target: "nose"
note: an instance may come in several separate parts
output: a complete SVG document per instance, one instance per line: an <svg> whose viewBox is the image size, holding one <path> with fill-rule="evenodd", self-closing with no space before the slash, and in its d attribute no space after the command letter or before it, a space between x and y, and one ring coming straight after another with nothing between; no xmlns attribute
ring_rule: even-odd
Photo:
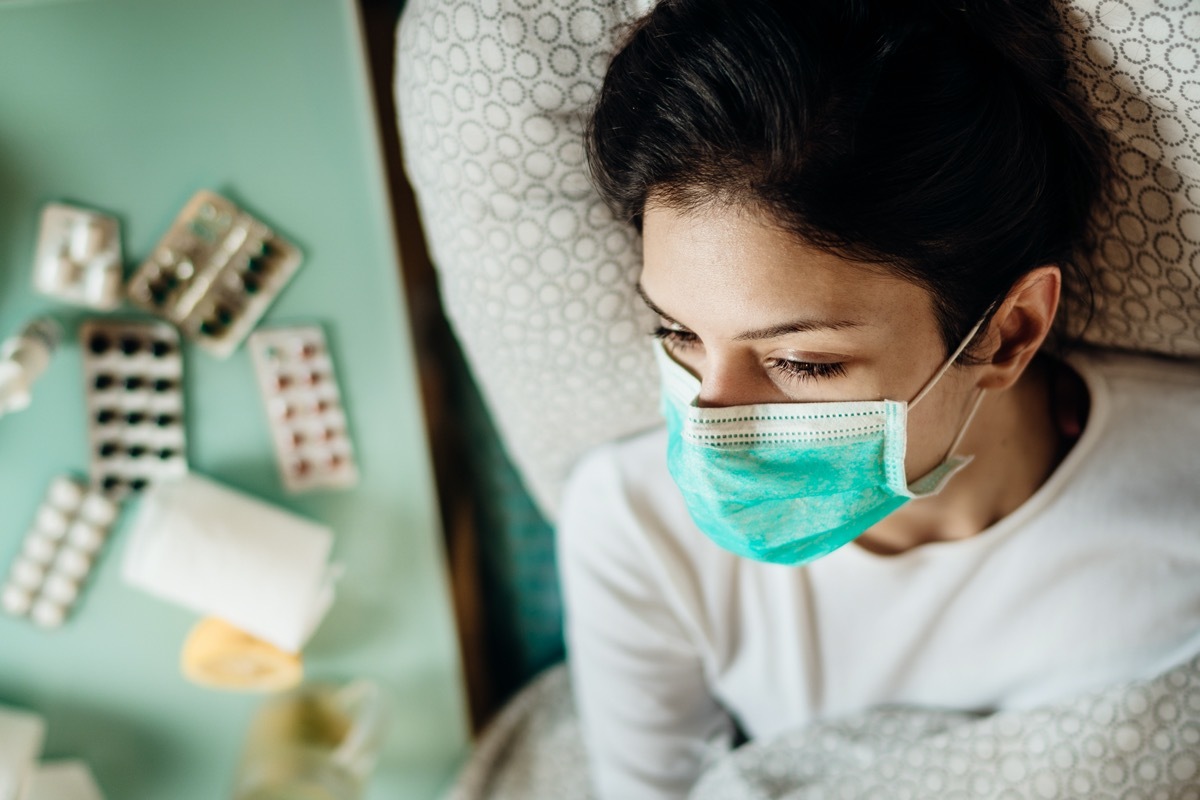
<svg viewBox="0 0 1200 800"><path fill-rule="evenodd" d="M700 408L718 408L779 401L777 387L764 375L755 362L741 363L735 359L718 359L708 358L701 376L701 389L696 402Z"/></svg>

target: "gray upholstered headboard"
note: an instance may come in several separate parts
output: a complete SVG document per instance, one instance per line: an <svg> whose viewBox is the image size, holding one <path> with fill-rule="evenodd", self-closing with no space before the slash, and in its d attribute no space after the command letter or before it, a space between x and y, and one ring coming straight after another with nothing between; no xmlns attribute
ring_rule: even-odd
<svg viewBox="0 0 1200 800"><path fill-rule="evenodd" d="M581 140L583 123L621 26L646 10L652 0L408 0L398 35L396 94L407 169L417 195L447 310L511 456L543 509L553 518L561 482L581 452L600 442L657 424L657 382L646 335L652 322L633 292L640 255L633 231L613 220L589 185ZM1190 0L1074 0L1061 3L1078 84L1117 143L1117 202L1095 221L1100 246L1094 260L1098 313L1085 337L1094 344L1200 357L1200 8Z"/></svg>

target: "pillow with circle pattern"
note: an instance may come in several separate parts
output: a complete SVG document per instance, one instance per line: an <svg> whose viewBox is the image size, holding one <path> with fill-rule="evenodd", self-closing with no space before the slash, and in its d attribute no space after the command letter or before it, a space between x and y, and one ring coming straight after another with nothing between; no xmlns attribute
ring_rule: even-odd
<svg viewBox="0 0 1200 800"><path fill-rule="evenodd" d="M511 456L541 507L553 519L561 483L578 456L593 445L657 424L657 378L647 342L653 319L634 294L640 255L634 232L609 214L588 180L581 132L622 27L649 8L653 0L409 0L398 28L395 89L406 167L417 198L448 314ZM1200 9L1190 0L1059 0L1075 82L1114 139L1117 168L1114 204L1096 215L1093 267L1098 312L1083 337L1093 344L1182 356L1200 356Z"/></svg>

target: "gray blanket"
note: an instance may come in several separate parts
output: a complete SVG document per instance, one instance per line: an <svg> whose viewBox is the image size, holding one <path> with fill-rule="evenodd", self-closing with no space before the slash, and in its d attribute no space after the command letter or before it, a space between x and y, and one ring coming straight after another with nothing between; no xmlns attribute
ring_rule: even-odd
<svg viewBox="0 0 1200 800"><path fill-rule="evenodd" d="M690 800L784 800L908 798L1023 800L1200 800L1200 660L1198 656L1153 680L1126 684L1033 710L1004 711L985 716L926 709L878 708L849 717L812 724L780 736L748 743L714 762L694 788ZM448 797L452 800L587 800L591 799L585 755L565 669L559 667L546 672L522 692L488 728Z"/></svg>

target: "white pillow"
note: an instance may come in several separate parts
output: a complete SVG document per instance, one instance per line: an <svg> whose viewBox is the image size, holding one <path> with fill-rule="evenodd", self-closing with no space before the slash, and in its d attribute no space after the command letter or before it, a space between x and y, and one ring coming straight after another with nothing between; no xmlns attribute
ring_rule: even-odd
<svg viewBox="0 0 1200 800"><path fill-rule="evenodd" d="M651 0L408 0L398 31L396 96L406 167L418 201L448 314L508 449L538 504L553 519L562 482L578 456L595 444L657 424L657 379L646 337L654 321L633 293L640 257L633 230L613 220L588 181L582 139L584 123L622 25L648 10ZM1200 11L1187 0L1078 0L1062 4L1076 78L1120 144L1120 206L1099 216L1097 228L1102 240L1094 271L1100 309L1086 337L1097 344L1178 355L1200 355Z"/></svg>

